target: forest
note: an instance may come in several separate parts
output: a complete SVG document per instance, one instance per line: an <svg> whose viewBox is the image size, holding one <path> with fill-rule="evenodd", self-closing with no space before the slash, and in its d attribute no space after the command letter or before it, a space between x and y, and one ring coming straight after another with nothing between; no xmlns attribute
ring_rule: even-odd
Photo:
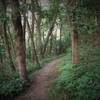
<svg viewBox="0 0 100 100"><path fill-rule="evenodd" d="M0 100L100 100L100 41L100 0L0 0Z"/></svg>

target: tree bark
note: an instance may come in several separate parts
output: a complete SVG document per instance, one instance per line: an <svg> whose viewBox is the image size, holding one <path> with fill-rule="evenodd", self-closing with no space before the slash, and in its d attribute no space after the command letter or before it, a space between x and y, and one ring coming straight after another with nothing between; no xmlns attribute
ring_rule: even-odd
<svg viewBox="0 0 100 100"><path fill-rule="evenodd" d="M73 27L72 29L72 33L71 37L72 45L72 63L76 63L78 60L78 53L77 55L78 51L78 37L77 33Z"/></svg>
<svg viewBox="0 0 100 100"><path fill-rule="evenodd" d="M53 34L52 34L50 39L50 43L49 54L53 53L52 52L53 40Z"/></svg>
<svg viewBox="0 0 100 100"><path fill-rule="evenodd" d="M24 49L26 52L26 43L25 39L26 37L25 38L26 32L26 11L24 9L23 14L23 33L24 45ZM26 0L23 0L23 4L26 4Z"/></svg>
<svg viewBox="0 0 100 100"><path fill-rule="evenodd" d="M21 80L25 80L26 78L26 60L25 55L24 44L25 44L24 41L25 43L23 36L24 33L23 32L21 20L21 16L18 7L19 9L19 4L18 0L11 0L12 12L12 18L15 34L15 46L16 60L18 66L20 78Z"/></svg>
<svg viewBox="0 0 100 100"><path fill-rule="evenodd" d="M33 55L33 59L35 59L35 62L38 66L39 68L40 66L39 58L38 58L35 46L33 37L31 29L27 18L26 22L27 22L28 29L31 39L33 49L32 50Z"/></svg>
<svg viewBox="0 0 100 100"><path fill-rule="evenodd" d="M6 15L6 2L3 0L1 1L2 7L1 8L3 13L4 19L3 18L1 25L2 23L1 28L3 36L4 43L5 47L5 53L8 58L9 63L11 67L12 71L15 71L15 66L13 62L12 57L10 50L9 42L8 38L7 29L5 28L7 28Z"/></svg>
<svg viewBox="0 0 100 100"><path fill-rule="evenodd" d="M41 53L42 44L41 33L41 15L39 14L38 13L37 18L36 28L37 40L36 38L37 42L37 49L40 55Z"/></svg>
<svg viewBox="0 0 100 100"><path fill-rule="evenodd" d="M42 52L42 58L44 55L49 41L49 38L52 34L56 20L57 16L56 14L53 19L52 23L48 32L44 46Z"/></svg>
<svg viewBox="0 0 100 100"><path fill-rule="evenodd" d="M13 55L15 56L15 54L14 43L13 38L11 32L9 24L7 27L8 35L10 39L10 43L12 47L13 51Z"/></svg>
<svg viewBox="0 0 100 100"><path fill-rule="evenodd" d="M61 21L60 30L60 35L59 48L59 54L61 54L63 50L62 49L62 23Z"/></svg>
<svg viewBox="0 0 100 100"><path fill-rule="evenodd" d="M78 54L78 34L76 29L75 20L75 13L73 11L73 13L70 26L71 28L71 33L73 34L71 34L72 48L72 63L76 63L77 62L79 58L77 52Z"/></svg>

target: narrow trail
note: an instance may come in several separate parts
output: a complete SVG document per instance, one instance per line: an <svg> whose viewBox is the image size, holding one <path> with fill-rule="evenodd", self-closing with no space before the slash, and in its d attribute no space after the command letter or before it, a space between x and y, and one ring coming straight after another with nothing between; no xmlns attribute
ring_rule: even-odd
<svg viewBox="0 0 100 100"><path fill-rule="evenodd" d="M35 73L33 78L33 82L31 86L27 91L26 89L27 92L23 94L18 97L17 97L13 100L49 100L48 95L48 88L51 82L51 81L53 78L52 72L55 70L55 65L57 64L58 60L53 60L55 61L52 61L47 64L41 69Z"/></svg>

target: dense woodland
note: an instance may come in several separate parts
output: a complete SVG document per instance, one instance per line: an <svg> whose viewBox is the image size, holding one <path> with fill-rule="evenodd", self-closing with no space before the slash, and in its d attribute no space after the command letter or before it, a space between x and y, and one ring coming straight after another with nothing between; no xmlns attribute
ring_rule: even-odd
<svg viewBox="0 0 100 100"><path fill-rule="evenodd" d="M30 87L32 83L31 78L32 80L31 74L43 68L44 64L51 61L55 59L59 59L59 62L54 67L56 66L54 76L52 84L49 89L48 94L50 96L50 100L100 100L100 0L0 0L0 100L14 100L13 98L17 96L25 91Z"/></svg>

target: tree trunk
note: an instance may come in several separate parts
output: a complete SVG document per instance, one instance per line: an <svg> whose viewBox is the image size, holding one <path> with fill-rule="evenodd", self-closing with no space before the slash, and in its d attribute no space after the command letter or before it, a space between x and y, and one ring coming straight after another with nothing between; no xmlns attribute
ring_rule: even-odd
<svg viewBox="0 0 100 100"><path fill-rule="evenodd" d="M52 22L52 25L51 25L47 35L46 39L43 50L42 51L42 58L44 55L49 41L49 38L52 34L54 27L56 21L57 15L55 15Z"/></svg>
<svg viewBox="0 0 100 100"><path fill-rule="evenodd" d="M18 67L19 71L20 79L25 80L26 78L26 60L25 55L24 44L25 44L24 41L25 43L23 35L24 33L23 32L21 20L21 16L19 10L18 11L19 5L19 4L18 0L13 0L11 1L12 11L12 18L15 34L15 46L16 60Z"/></svg>
<svg viewBox="0 0 100 100"><path fill-rule="evenodd" d="M53 53L52 52L53 40L53 34L52 34L50 39L50 43L49 54Z"/></svg>
<svg viewBox="0 0 100 100"><path fill-rule="evenodd" d="M24 49L26 52L26 43L25 39L26 31L26 11L23 11L23 35L24 43L23 41L24 45ZM26 0L23 0L23 4L26 4ZM25 56L26 56L26 55L25 54Z"/></svg>
<svg viewBox="0 0 100 100"><path fill-rule="evenodd" d="M9 39L10 37L10 43L12 47L14 57L15 57L15 53L14 44L13 38L11 34L10 26L9 25L7 26L8 30L7 28Z"/></svg>
<svg viewBox="0 0 100 100"><path fill-rule="evenodd" d="M59 54L61 54L63 50L62 49L62 24L61 22L60 29L60 35L59 48Z"/></svg>
<svg viewBox="0 0 100 100"><path fill-rule="evenodd" d="M8 36L6 28L7 28L6 15L6 2L3 0L1 2L2 7L1 5L1 8L3 13L4 19L2 20L1 27L2 32L3 36L4 43L5 47L5 53L8 58L8 60L12 70L15 71L15 67L12 59L12 55L11 55L9 43Z"/></svg>
<svg viewBox="0 0 100 100"><path fill-rule="evenodd" d="M58 53L57 44L57 28L55 31L54 40L55 46L54 47L55 51L55 55L59 54Z"/></svg>
<svg viewBox="0 0 100 100"><path fill-rule="evenodd" d="M33 49L32 50L33 55L33 59L35 59L35 62L38 66L39 68L40 66L39 58L38 58L35 46L33 37L31 29L27 18L26 22L27 22L28 29L31 39Z"/></svg>
<svg viewBox="0 0 100 100"><path fill-rule="evenodd" d="M71 34L72 48L72 63L76 63L77 62L79 58L78 57L78 53L77 55L78 51L78 34L76 29L75 20L75 13L73 12L72 18L71 21L71 25L70 23L71 27L70 25L71 29L71 33L73 34Z"/></svg>
<svg viewBox="0 0 100 100"><path fill-rule="evenodd" d="M38 14L37 17L36 29L37 39L36 38L37 44L37 49L40 55L41 53L42 44L41 33L41 15Z"/></svg>
<svg viewBox="0 0 100 100"><path fill-rule="evenodd" d="M9 63L12 69L12 71L15 71L15 66L12 59L12 55L11 55L9 43L8 36L6 29L6 24L5 26L6 23L4 21L3 30L3 36L5 45L6 55L8 57Z"/></svg>
<svg viewBox="0 0 100 100"><path fill-rule="evenodd" d="M71 37L72 45L72 63L76 63L78 60L78 53L77 55L78 51L78 35L75 29L73 27L72 29L72 33Z"/></svg>

